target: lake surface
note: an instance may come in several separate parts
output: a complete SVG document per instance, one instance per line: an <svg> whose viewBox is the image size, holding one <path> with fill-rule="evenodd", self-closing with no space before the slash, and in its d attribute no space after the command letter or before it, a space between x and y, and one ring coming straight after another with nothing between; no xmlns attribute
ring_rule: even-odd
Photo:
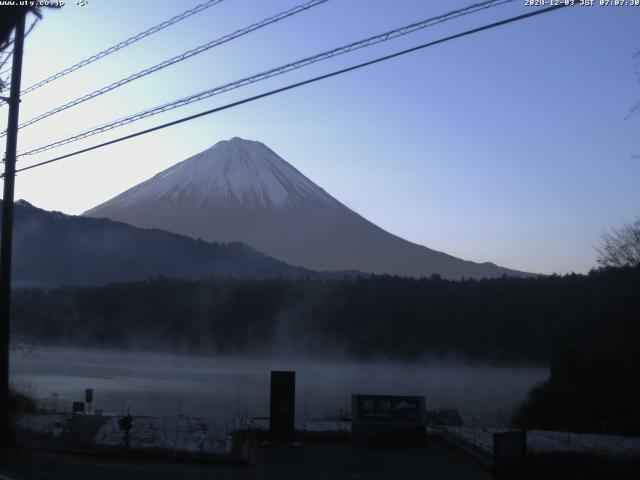
<svg viewBox="0 0 640 480"><path fill-rule="evenodd" d="M84 401L84 388L94 388L93 408L120 415L128 408L136 415L169 416L183 415L222 418L242 416L268 416L270 370L296 370L296 414L298 418L333 418L349 411L351 394L365 394L425 395L428 408L457 408L466 420L474 416L487 425L503 424L532 387L548 377L548 370L543 368L473 365L441 360L424 361L416 363L373 362L284 358L211 357L158 353L141 353L70 348L35 348L30 351L12 352L12 385L37 399L39 403L49 409L70 411L72 401Z"/></svg>

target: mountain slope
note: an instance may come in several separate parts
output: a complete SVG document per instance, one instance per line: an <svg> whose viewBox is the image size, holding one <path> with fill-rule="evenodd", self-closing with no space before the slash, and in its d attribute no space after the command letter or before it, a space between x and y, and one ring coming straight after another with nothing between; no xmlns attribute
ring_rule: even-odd
<svg viewBox="0 0 640 480"><path fill-rule="evenodd" d="M104 217L142 227L154 227L211 241L241 241L267 254L293 265L298 265L315 270L355 270L380 274L384 273L418 277L439 274L446 278L476 277L494 277L504 275L528 275L492 264L467 261L412 243L383 230L343 205L260 142L235 138L218 144L162 172L106 202L86 212L85 216Z"/></svg>
<svg viewBox="0 0 640 480"><path fill-rule="evenodd" d="M106 219L97 219L71 216L39 209L23 201L17 201L14 209L13 285L20 286L96 285L122 281L145 280L161 276L171 278L200 279L216 275L238 278L252 278L256 279L275 278L331 277L330 273L322 274L291 266L262 254L238 242L227 244L208 243L185 236L158 230L146 230Z"/></svg>

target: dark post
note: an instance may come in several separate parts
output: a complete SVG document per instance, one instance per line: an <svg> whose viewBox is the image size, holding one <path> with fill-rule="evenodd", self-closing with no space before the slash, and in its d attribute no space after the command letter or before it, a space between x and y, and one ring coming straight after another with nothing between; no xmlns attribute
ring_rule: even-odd
<svg viewBox="0 0 640 480"><path fill-rule="evenodd" d="M275 443L292 443L294 439L295 399L295 371L271 371L270 417L270 440Z"/></svg>
<svg viewBox="0 0 640 480"><path fill-rule="evenodd" d="M91 415L91 405L93 398L93 390L92 388L88 388L86 389L85 390L85 403L87 403L88 407L88 414Z"/></svg>
<svg viewBox="0 0 640 480"><path fill-rule="evenodd" d="M9 358L11 273L13 214L15 167L16 158L21 78L26 12L18 18L15 31L12 72L8 119L5 161L4 182L4 189L2 213L0 260L0 445L7 445L13 442L13 428L9 410Z"/></svg>
<svg viewBox="0 0 640 480"><path fill-rule="evenodd" d="M130 449L130 432L132 428L132 424L133 418L130 414L127 408L127 415L119 419L118 422L120 428L124 433L123 441L125 450L127 453Z"/></svg>

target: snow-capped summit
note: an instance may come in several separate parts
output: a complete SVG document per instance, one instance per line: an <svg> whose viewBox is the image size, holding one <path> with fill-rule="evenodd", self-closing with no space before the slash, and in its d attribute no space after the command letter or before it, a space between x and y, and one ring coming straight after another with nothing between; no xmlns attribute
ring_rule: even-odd
<svg viewBox="0 0 640 480"><path fill-rule="evenodd" d="M420 277L437 273L446 278L475 277L493 277L505 274L522 274L490 263L476 263L459 259L404 240L381 229L345 206L260 142L236 138L219 142L210 148L173 166L84 214L93 217L106 217L140 227L157 228L206 240L224 242L241 241L266 254L293 265L318 270L353 270Z"/></svg>
<svg viewBox="0 0 640 480"><path fill-rule="evenodd" d="M220 202L227 205L237 205L252 209L268 207L282 207L298 203L315 202L329 206L336 205L336 200L290 165L262 143L235 137L229 140L221 141L213 146L175 165L113 199L110 203L114 206L125 207L142 202L165 200L176 203L182 202L197 207L213 202Z"/></svg>

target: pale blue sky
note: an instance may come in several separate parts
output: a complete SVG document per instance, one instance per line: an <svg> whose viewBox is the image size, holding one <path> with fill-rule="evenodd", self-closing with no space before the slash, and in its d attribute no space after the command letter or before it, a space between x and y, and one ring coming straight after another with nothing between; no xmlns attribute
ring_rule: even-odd
<svg viewBox="0 0 640 480"><path fill-rule="evenodd" d="M18 175L15 198L25 198L39 207L77 214L220 140L235 136L260 140L349 207L389 231L417 243L467 259L493 262L512 268L540 272L586 272L595 265L594 245L603 230L640 215L640 159L632 156L640 153L639 116L624 119L640 95L633 54L640 50L640 7L592 7L566 9L447 43L368 68ZM325 4L217 48L20 131L19 149L23 151L85 128L374 34L470 4L472 0L331 0ZM296 0L228 0L23 98L21 121L129 74L297 4ZM83 8L70 1L61 11L48 12L26 42L23 87L201 2L92 0ZM521 0L450 22L192 105L36 157L37 162L69 151L367 59L530 10Z"/></svg>

